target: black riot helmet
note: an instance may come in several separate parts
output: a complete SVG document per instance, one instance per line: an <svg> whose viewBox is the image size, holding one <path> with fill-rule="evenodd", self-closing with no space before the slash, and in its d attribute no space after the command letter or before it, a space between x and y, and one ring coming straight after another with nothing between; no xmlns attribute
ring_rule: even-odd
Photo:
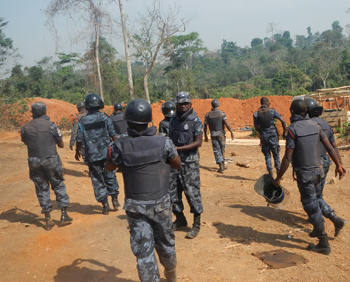
<svg viewBox="0 0 350 282"><path fill-rule="evenodd" d="M128 122L138 124L147 124L151 122L152 120L152 109L149 103L143 99L138 98L140 99L135 99L129 102L126 107L125 112L125 120Z"/></svg>
<svg viewBox="0 0 350 282"><path fill-rule="evenodd" d="M81 110L79 109L85 108L85 105L83 101L81 101L77 103L77 108L79 112Z"/></svg>
<svg viewBox="0 0 350 282"><path fill-rule="evenodd" d="M116 103L114 106L114 110L117 111L121 111L123 108L121 104L122 103Z"/></svg>
<svg viewBox="0 0 350 282"><path fill-rule="evenodd" d="M85 97L84 102L85 106L88 111L95 109L103 109L104 107L104 103L99 95L94 93L90 93Z"/></svg>
<svg viewBox="0 0 350 282"><path fill-rule="evenodd" d="M176 107L175 103L171 101L166 101L168 102L164 102L161 107L162 112L165 118L166 117L172 117L176 111Z"/></svg>
<svg viewBox="0 0 350 282"><path fill-rule="evenodd" d="M36 118L41 116L45 114L46 114L46 112L47 108L45 103L41 102L36 102L31 105L31 109L33 116L33 118Z"/></svg>
<svg viewBox="0 0 350 282"><path fill-rule="evenodd" d="M185 103L189 103L191 102L190 95L188 92L180 92L176 94L176 103L179 104Z"/></svg>
<svg viewBox="0 0 350 282"><path fill-rule="evenodd" d="M311 117L317 117L321 115L323 111L323 107L318 105L317 101L315 99L311 98L310 98L305 99L305 100L307 107L307 113L311 119Z"/></svg>
<svg viewBox="0 0 350 282"><path fill-rule="evenodd" d="M218 100L216 99L215 99L211 101L212 108L220 107L219 106L220 104Z"/></svg>

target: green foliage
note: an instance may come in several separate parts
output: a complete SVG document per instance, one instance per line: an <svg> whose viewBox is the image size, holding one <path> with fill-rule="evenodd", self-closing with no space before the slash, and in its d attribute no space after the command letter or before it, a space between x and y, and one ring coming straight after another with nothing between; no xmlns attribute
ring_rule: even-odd
<svg viewBox="0 0 350 282"><path fill-rule="evenodd" d="M58 123L58 127L62 130L71 130L72 125L73 124L66 119L68 118L61 118L60 122Z"/></svg>
<svg viewBox="0 0 350 282"><path fill-rule="evenodd" d="M254 137L258 137L258 133L255 128L254 126L250 128L252 129L250 130L253 132L248 136Z"/></svg>
<svg viewBox="0 0 350 282"><path fill-rule="evenodd" d="M339 127L336 127L336 132L340 134L339 137L340 138L344 138L348 136L349 136L350 132L350 124L349 122L345 122L344 124L343 122L343 128Z"/></svg>

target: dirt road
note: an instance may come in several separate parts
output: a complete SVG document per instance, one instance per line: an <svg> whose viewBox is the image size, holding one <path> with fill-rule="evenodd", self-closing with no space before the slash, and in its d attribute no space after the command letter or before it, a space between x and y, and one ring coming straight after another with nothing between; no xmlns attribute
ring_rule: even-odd
<svg viewBox="0 0 350 282"><path fill-rule="evenodd" d="M334 228L330 221L326 220L326 230L329 235L332 252L330 256L312 253L305 249L309 242L316 243L317 239L310 239L307 234L311 229L311 225L306 221L307 216L302 209L296 184L292 180L290 168L281 184L289 191L290 195L280 210L267 206L263 198L255 193L253 187L256 180L266 172L263 156L258 145L248 145L228 142L226 158L232 159L223 175L218 173L210 143L204 143L200 150L202 193L204 208L203 220L199 236L193 240L183 238L188 230L176 231L176 244L179 281L348 281L350 276L349 254L350 250L348 224L336 239L333 238ZM56 224L51 231L44 231L40 206L36 198L33 183L29 180L26 160L27 156L26 148L20 141L19 134L2 132L0 136L0 242L1 246L0 261L0 281L134 281L138 281L135 258L131 252L126 217L123 210L112 212L107 216L101 214L101 206L95 201L90 180L87 174L87 167L81 162L75 161L73 152L68 149L69 136L64 137L66 148L58 150L64 166L67 190L71 201L69 213L75 219L71 225L62 227L58 224L60 212L55 201L52 216ZM345 179L326 185L325 198L331 206L335 208L338 215L348 220L350 216L349 204L350 200L350 176L346 175ZM252 254L259 252L281 250L300 255L306 262L285 268L273 269ZM350 152L342 151L343 162L350 172ZM122 174L116 173L121 188L120 200L124 199ZM236 166L236 162L247 162L250 168ZM185 214L192 224L192 219L186 203ZM327 181L333 182L333 165ZM161 276L164 282L163 270L161 266ZM283 155L284 146L281 149Z"/></svg>

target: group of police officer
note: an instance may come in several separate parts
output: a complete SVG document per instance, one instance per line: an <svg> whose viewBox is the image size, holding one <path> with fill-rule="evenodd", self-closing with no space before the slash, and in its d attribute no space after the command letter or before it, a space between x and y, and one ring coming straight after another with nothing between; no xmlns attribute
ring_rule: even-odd
<svg viewBox="0 0 350 282"><path fill-rule="evenodd" d="M124 113L121 103L116 103L111 118L100 111L105 106L99 95L93 93L86 96L84 102L77 105L79 112L73 123L70 150L76 144L75 158L79 160L81 155L88 166L96 200L102 204L102 214L109 214L108 196L111 196L113 207L116 211L120 205L118 201L119 187L114 170L119 169L123 175L125 195L124 207L129 221L131 249L137 259L137 268L141 281L159 281L160 277L154 249L158 253L167 281L176 281L176 259L174 231L188 225L184 212L184 205L182 199L184 193L193 215L193 225L185 237L191 239L195 238L200 230L200 221L203 210L200 188L199 155L198 149L202 144L204 127L204 139L208 142L207 127L209 126L215 159L219 167L218 173L223 173L225 168L225 126L231 134L233 140L234 135L224 112L219 110L219 101L215 99L211 102L212 110L205 115L204 126L192 107L191 99L188 92L180 92L176 95L175 102L163 102L162 109L165 118L159 125L159 135L155 126L147 127L152 120L152 109L149 103L142 99L136 99L129 102ZM331 163L326 151L336 165L336 171L341 179L346 173L336 148L332 129L319 116L322 111L315 100L294 100L291 106L291 123L287 135L285 122L275 109L270 109L268 98L262 97L260 109L254 115L254 125L259 134L268 172L272 176L271 151L274 158L277 176L273 183L278 187L283 175L292 161L304 209L315 229L308 235L319 238L318 246L308 245L310 250L325 254L330 254L328 238L325 232L323 215L334 223L336 237L345 223L323 199L322 194L326 176ZM64 183L61 162L56 150L56 143L60 148L64 146L60 129L46 116L46 104L39 102L32 104L33 120L24 125L21 132L22 140L28 147L28 161L31 179L35 184L37 197L45 217L45 229L49 230L53 227L49 216L52 209L50 198L50 187L55 192L58 205L61 209L61 224L71 223L73 219L68 216L67 211L69 200ZM278 137L274 122L275 118L279 119L283 126L283 136L286 136L286 152L281 164L279 160L279 150ZM176 220L172 223L172 212Z"/></svg>

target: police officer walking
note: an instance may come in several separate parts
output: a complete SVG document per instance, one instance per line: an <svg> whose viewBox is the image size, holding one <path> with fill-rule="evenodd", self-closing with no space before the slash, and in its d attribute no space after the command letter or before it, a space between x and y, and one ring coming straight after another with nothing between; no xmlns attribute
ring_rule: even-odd
<svg viewBox="0 0 350 282"><path fill-rule="evenodd" d="M271 176L273 176L272 170L271 153L272 153L277 174L280 168L280 160L279 153L280 149L279 140L278 134L275 125L275 118L281 121L283 128L283 136L285 136L286 128L285 122L279 113L274 109L269 109L269 101L266 97L262 97L260 101L261 105L258 111L253 114L254 124L255 130L260 133L261 150L265 157L266 166L268 171Z"/></svg>
<svg viewBox="0 0 350 282"><path fill-rule="evenodd" d="M203 208L200 190L200 180L199 159L198 148L201 146L203 137L203 124L192 107L190 96L188 92L179 92L176 96L176 113L172 118L170 122L170 137L176 147L181 159L181 168L178 170L172 170L170 176L170 193L172 202L173 212L177 218L173 224L174 230L187 226L187 221L183 213L184 207L182 199L182 193L183 191L190 206L190 212L194 214L194 222L191 230L187 233L186 238L194 239L200 231L200 219L203 212Z"/></svg>
<svg viewBox="0 0 350 282"><path fill-rule="evenodd" d="M215 99L211 101L212 109L210 112L206 113L204 121L204 136L205 142L208 142L207 129L209 124L209 128L211 135L212 145L216 163L219 165L218 173L223 173L226 168L224 163L225 161L225 146L226 138L225 125L231 134L231 139L234 140L234 135L229 124L225 113L219 109L219 100Z"/></svg>
<svg viewBox="0 0 350 282"><path fill-rule="evenodd" d="M124 116L123 109L122 105L120 103L116 103L114 106L114 111L111 116L110 116L116 131L118 139L119 138L125 136L127 136L127 123Z"/></svg>
<svg viewBox="0 0 350 282"><path fill-rule="evenodd" d="M76 152L75 157L78 161L81 156L80 152L81 146L85 146L85 158L89 168L89 171L96 200L102 203L103 208L102 213L108 216L109 212L108 196L112 196L112 202L114 210L117 210L120 205L118 201L119 187L115 174L106 170L105 165L107 158L108 147L112 137L115 141L117 137L115 129L111 120L106 114L100 112L99 110L104 108L104 104L99 95L94 93L91 93L86 96L84 100L85 106L88 111L87 116L80 118L79 127L76 140Z"/></svg>
<svg viewBox="0 0 350 282"><path fill-rule="evenodd" d="M109 148L109 156L106 168L111 171L119 167L123 175L124 180L125 198L124 208L129 222L131 249L137 260L137 267L140 281L160 281L160 276L154 248L158 254L160 263L165 267L164 273L167 281L176 281L176 266L175 237L172 227L171 204L169 193L169 180L170 166L174 169L178 169L182 165L177 152L169 137L157 135L157 127L148 127L148 123L152 122L152 109L148 102L142 99L136 99L129 102L125 111L125 117L128 123L128 137L117 139Z"/></svg>
<svg viewBox="0 0 350 282"><path fill-rule="evenodd" d="M340 231L345 225L345 220L337 216L332 208L327 204L323 198L323 191L329 169L329 168L332 163L330 159L324 146L321 143L321 160L324 174L321 180L321 186L319 191L318 200L323 216L330 219L333 223L335 228L335 237L337 237ZM319 106L316 100L312 98L305 99L307 107L307 113L312 121L313 121L320 125L320 126L329 140L333 148L336 153L339 160L341 163L341 159L334 137L333 130L330 126L327 121L319 117L321 116L323 109L323 107Z"/></svg>
<svg viewBox="0 0 350 282"><path fill-rule="evenodd" d="M164 118L159 124L159 133L160 135L169 136L169 126L171 117L175 114L176 108L175 103L171 101L167 101L162 104L161 109L164 116Z"/></svg>
<svg viewBox="0 0 350 282"><path fill-rule="evenodd" d="M50 185L56 196L56 200L61 211L61 223L66 224L71 223L73 219L68 216L67 209L69 202L69 198L66 192L61 162L59 155L57 154L56 145L61 148L65 147L62 139L62 135L59 129L50 119L46 114L46 104L41 102L36 102L31 105L33 120L23 125L21 132L21 139L27 147L28 151L28 162L30 179L34 182L37 196L40 205L42 209L41 213L45 214L45 229L49 231L52 227L52 223L50 217L50 213L52 210L52 206L50 198Z"/></svg>
<svg viewBox="0 0 350 282"><path fill-rule="evenodd" d="M282 161L281 168L274 182L275 186L279 186L282 177L288 168L290 163L292 162L295 173L303 207L309 218L310 223L313 225L313 231L308 235L311 237L316 237L320 240L316 246L311 243L308 247L309 250L327 255L331 253L327 235L324 228L324 219L322 215L321 207L323 203L321 189L321 183L323 172L321 161L320 148L320 141L328 152L329 155L336 165L335 173L339 175L339 179L346 175L346 170L341 164L336 152L330 143L327 137L318 124L310 120L306 112L307 110L306 101L299 99L293 101L290 108L292 116L290 120L291 122L286 139L286 147L285 154Z"/></svg>
<svg viewBox="0 0 350 282"><path fill-rule="evenodd" d="M83 101L79 101L81 102L78 102L77 107L79 114L74 118L73 125L71 131L70 147L69 145L70 150L73 150L74 145L75 145L78 128L78 125L81 118L87 114L87 109L86 111L85 105ZM85 159L85 155L83 145L80 152L83 158L84 159Z"/></svg>

